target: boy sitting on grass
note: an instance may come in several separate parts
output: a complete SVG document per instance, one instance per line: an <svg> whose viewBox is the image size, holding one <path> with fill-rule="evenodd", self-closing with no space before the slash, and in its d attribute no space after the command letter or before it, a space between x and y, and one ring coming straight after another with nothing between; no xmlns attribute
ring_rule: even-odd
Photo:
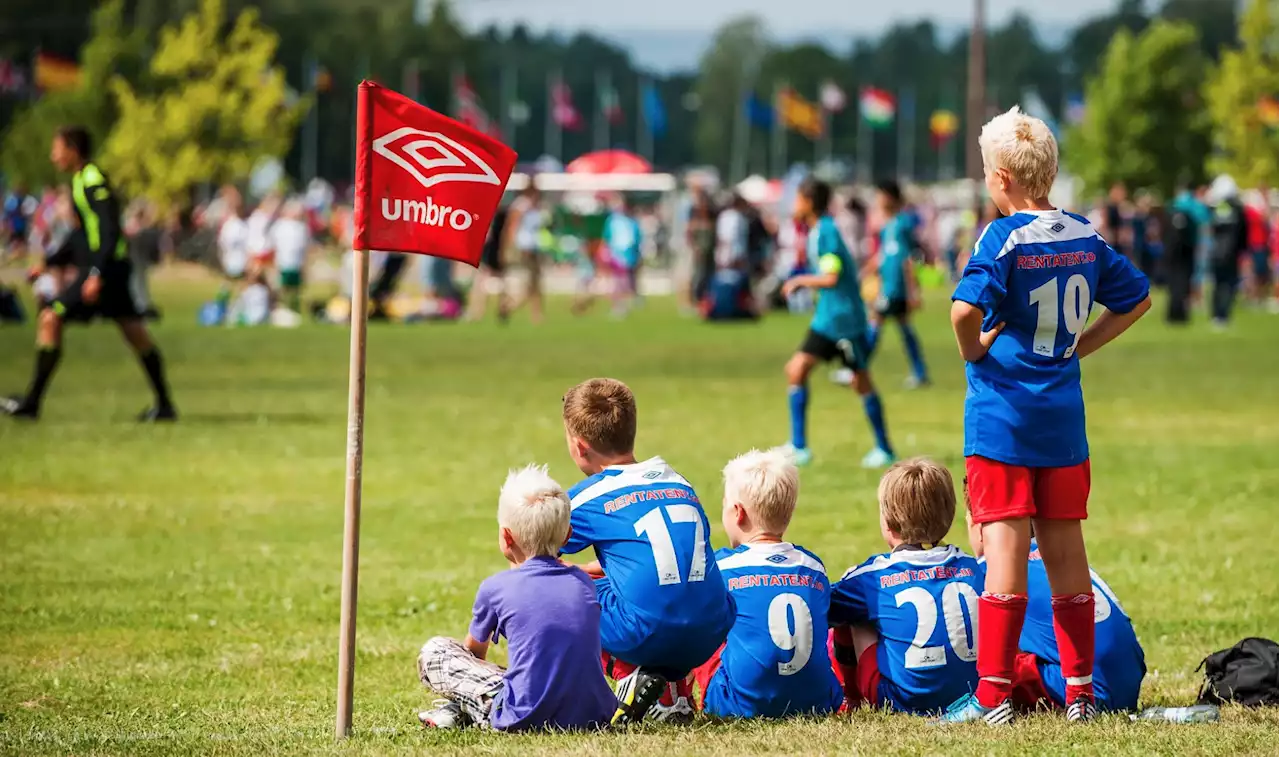
<svg viewBox="0 0 1280 757"><path fill-rule="evenodd" d="M593 547L598 560L582 567L595 578L595 590L601 608L600 643L608 657L602 660L618 683L614 725L638 722L664 697L658 719L693 716L690 673L714 654L724 641L734 620L734 608L709 547L709 521L691 484L658 456L638 463L634 453L637 420L635 396L624 383L600 377L576 385L564 396L562 413L570 456L587 478L570 490L572 534L560 552L570 555Z"/></svg>
<svg viewBox="0 0 1280 757"><path fill-rule="evenodd" d="M570 502L567 495L543 467L531 466L510 473L498 498L499 547L512 569L489 577L478 588L468 634L462 642L443 637L432 638L423 646L417 662L420 681L445 698L418 716L425 727L456 728L472 725L503 731L542 729L587 729L607 725L617 702L600 668L600 608L591 580L581 571L560 562L555 555L569 537ZM509 642L507 670L485 659L489 644L505 636Z"/></svg>
<svg viewBox="0 0 1280 757"><path fill-rule="evenodd" d="M1016 659L1011 702L1017 710L1031 710L1041 703L1058 710L1066 708L1066 683L1056 638L1048 574L1033 533L1028 564L1028 604ZM1136 636L1132 623L1109 586L1097 573L1090 570L1095 603L1094 620L1095 652L1092 676L1096 707L1100 712L1135 710L1146 669L1144 652ZM985 568L982 528L966 512L966 522L972 551ZM968 506L967 481L964 495Z"/></svg>
<svg viewBox="0 0 1280 757"><path fill-rule="evenodd" d="M891 549L848 571L834 587L829 617L833 630L833 654L850 704L885 708L921 715L940 711L957 698L971 691L977 682L975 623L978 599L983 587L983 570L975 559L954 546L940 545L954 520L956 499L952 477L946 468L924 457L895 463L881 479L878 492L881 533Z"/></svg>
<svg viewBox="0 0 1280 757"><path fill-rule="evenodd" d="M729 462L724 469L724 493L722 522L731 546L716 552L718 566L737 608L736 620L721 651L694 674L703 693L703 710L718 718L784 717L795 714L829 715L842 707L844 696L832 667L824 639L832 590L823 563L816 555L783 539L798 502L799 476L795 462L784 449L753 450ZM815 645L815 627L820 635Z"/></svg>

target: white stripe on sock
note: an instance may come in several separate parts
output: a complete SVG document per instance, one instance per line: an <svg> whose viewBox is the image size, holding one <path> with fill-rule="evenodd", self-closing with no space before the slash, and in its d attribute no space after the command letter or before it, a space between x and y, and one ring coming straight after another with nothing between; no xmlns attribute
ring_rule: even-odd
<svg viewBox="0 0 1280 757"><path fill-rule="evenodd" d="M1075 686L1091 685L1093 681L1092 675L1086 675L1088 676L1076 677L1066 677L1065 680L1066 685Z"/></svg>
<svg viewBox="0 0 1280 757"><path fill-rule="evenodd" d="M995 683L1006 684L1010 684L1013 682L1009 679L991 676L984 676L979 679ZM1068 683L1071 683L1072 679L1068 679ZM1077 686L1081 684L1073 684Z"/></svg>

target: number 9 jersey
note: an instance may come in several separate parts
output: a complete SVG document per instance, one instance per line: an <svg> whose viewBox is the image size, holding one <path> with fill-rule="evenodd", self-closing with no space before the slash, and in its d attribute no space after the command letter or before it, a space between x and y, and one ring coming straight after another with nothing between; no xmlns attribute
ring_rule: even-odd
<svg viewBox="0 0 1280 757"><path fill-rule="evenodd" d="M983 331L1002 323L1006 325L985 357L966 366L968 387L965 411L965 456L979 456L1010 465L1036 468L1077 466L1089 458L1077 346L1095 302L1114 312L1127 313L1148 297L1150 287L1147 278L1100 237L1085 218L1056 209L1045 211L1024 211L990 223L978 241L952 298L978 307L984 314Z"/></svg>
<svg viewBox="0 0 1280 757"><path fill-rule="evenodd" d="M971 692L977 684L977 609L986 574L976 559L954 546L939 546L929 549L905 545L890 553L877 555L849 571L834 585L829 614L830 625L874 624L879 636L875 659L880 674L875 705L915 714L940 712L957 699Z"/></svg>

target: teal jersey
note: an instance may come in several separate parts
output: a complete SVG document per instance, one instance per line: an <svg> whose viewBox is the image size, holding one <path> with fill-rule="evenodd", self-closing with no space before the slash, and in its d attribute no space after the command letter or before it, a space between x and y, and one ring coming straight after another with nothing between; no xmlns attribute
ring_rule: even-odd
<svg viewBox="0 0 1280 757"><path fill-rule="evenodd" d="M822 216L808 235L808 260L810 269L823 274L836 273L838 278L835 287L817 290L817 303L811 323L813 331L834 341L857 338L865 333L867 320L858 279L857 267L831 216Z"/></svg>
<svg viewBox="0 0 1280 757"><path fill-rule="evenodd" d="M905 273L905 265L911 252L913 219L903 212L899 212L885 224L881 232L880 262L881 290L882 296L889 300L905 300L907 296L907 285Z"/></svg>

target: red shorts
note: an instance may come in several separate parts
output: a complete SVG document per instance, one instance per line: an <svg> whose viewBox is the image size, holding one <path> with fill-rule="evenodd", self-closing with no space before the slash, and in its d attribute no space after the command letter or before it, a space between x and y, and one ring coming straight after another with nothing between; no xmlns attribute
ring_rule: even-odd
<svg viewBox="0 0 1280 757"><path fill-rule="evenodd" d="M847 686L842 668L836 661L833 632L828 636L829 654L836 677L845 693L848 706L854 708L864 705L874 707L879 706L879 697L878 688L881 677L878 667L877 645L873 644L866 648L856 661L855 678L852 688Z"/></svg>
<svg viewBox="0 0 1280 757"><path fill-rule="evenodd" d="M1037 658L1030 653L1020 652L1015 659L1015 670L1013 684L1012 698L1015 708L1031 710L1035 708L1039 702L1045 702L1052 705L1053 701L1045 688L1039 671Z"/></svg>
<svg viewBox="0 0 1280 757"><path fill-rule="evenodd" d="M692 671L693 680L698 688L700 700L697 705L699 710L705 705L706 694L711 680L720 667L721 663L721 654L725 646L723 644L707 662Z"/></svg>
<svg viewBox="0 0 1280 757"><path fill-rule="evenodd" d="M985 523L1034 517L1061 520L1083 520L1087 518L1087 503L1090 490L1090 464L1088 460L1075 466L1035 468L1007 464L978 456L969 456L965 461L969 506L975 523Z"/></svg>

